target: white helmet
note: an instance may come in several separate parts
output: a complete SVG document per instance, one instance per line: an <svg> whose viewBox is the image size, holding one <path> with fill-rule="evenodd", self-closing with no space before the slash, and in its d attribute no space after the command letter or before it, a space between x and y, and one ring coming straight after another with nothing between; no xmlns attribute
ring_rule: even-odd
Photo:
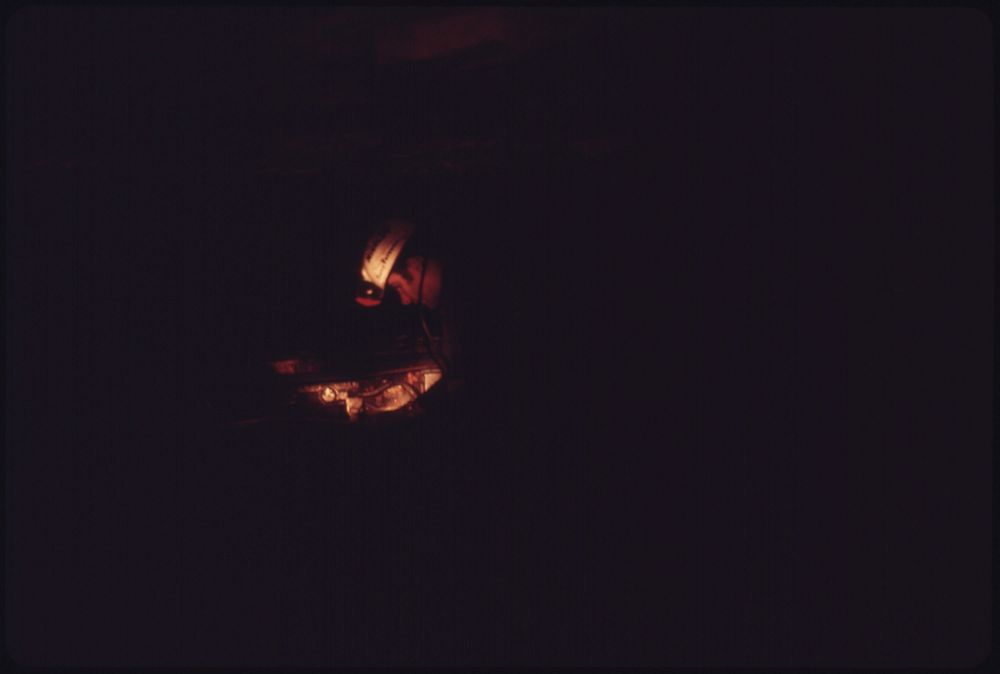
<svg viewBox="0 0 1000 674"><path fill-rule="evenodd" d="M360 272L361 280L355 300L363 306L371 307L380 304L383 298L387 280L406 242L413 233L414 227L411 223L397 219L390 219L383 223L370 238L364 252Z"/></svg>

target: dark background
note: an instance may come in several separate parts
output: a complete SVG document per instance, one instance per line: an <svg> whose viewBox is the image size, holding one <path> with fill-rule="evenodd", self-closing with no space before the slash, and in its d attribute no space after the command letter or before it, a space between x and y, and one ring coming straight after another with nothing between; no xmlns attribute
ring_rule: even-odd
<svg viewBox="0 0 1000 674"><path fill-rule="evenodd" d="M6 648L18 663L40 665L494 664L968 666L986 658L990 641L993 220L992 26L974 10L312 9L25 9L7 22L7 250ZM470 385L453 406L400 426L341 427L302 423L221 424L256 404L252 372L284 352L370 340L384 333L394 308L365 313L351 302L367 228L387 214L404 214L448 243L463 304Z"/></svg>

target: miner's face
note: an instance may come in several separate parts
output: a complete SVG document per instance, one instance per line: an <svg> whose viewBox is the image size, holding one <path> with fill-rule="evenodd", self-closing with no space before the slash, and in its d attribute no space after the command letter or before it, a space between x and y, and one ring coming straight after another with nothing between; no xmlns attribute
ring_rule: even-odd
<svg viewBox="0 0 1000 674"><path fill-rule="evenodd" d="M421 296L421 276L424 265L424 258L420 256L414 256L408 258L394 271L388 276L387 285L396 291L403 305L409 305L416 304ZM431 308L436 308L439 299L441 282L441 272L439 263L431 258L427 264L422 293L423 304Z"/></svg>

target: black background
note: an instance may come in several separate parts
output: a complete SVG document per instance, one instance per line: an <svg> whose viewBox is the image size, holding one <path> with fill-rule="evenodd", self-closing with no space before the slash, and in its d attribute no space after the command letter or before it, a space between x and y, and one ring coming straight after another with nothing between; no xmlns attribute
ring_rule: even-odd
<svg viewBox="0 0 1000 674"><path fill-rule="evenodd" d="M21 664L117 665L562 664L957 666L979 663L989 652L993 237L991 25L978 11L911 9L296 10L143 8L122 10L30 9L7 22L7 256L6 645ZM387 214L403 214L449 242L464 300L470 387L453 407L398 427L347 427L284 423L226 426L221 417L253 407L252 370L285 352L378 336L393 308L364 313L351 300L367 227ZM466 42L440 35L463 16Z"/></svg>

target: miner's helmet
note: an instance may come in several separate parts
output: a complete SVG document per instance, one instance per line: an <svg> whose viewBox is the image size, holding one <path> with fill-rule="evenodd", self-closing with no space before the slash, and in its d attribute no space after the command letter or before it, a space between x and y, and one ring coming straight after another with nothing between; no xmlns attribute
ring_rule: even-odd
<svg viewBox="0 0 1000 674"><path fill-rule="evenodd" d="M389 219L380 224L369 239L364 251L360 271L360 282L355 299L362 306L371 307L379 305L384 297L387 280L400 257L400 253L414 232L414 225L402 219Z"/></svg>

